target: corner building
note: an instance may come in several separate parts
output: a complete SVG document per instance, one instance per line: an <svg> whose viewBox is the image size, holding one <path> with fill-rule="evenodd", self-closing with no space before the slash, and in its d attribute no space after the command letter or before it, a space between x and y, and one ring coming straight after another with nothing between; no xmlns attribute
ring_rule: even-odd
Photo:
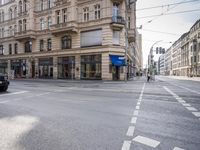
<svg viewBox="0 0 200 150"><path fill-rule="evenodd" d="M43 78L66 79L86 79L109 80L123 80L127 77L131 77L135 71L133 57L134 59L135 43L135 21L136 19L135 14L136 2L130 3L123 0L7 0L3 0L0 5L0 71L8 73L10 77L21 78ZM125 56L127 56L127 67L124 66L125 60Z"/></svg>

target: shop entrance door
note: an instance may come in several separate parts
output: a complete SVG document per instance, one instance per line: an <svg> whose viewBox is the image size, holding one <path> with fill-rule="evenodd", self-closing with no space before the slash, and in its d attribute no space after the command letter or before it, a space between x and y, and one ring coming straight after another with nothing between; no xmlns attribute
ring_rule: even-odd
<svg viewBox="0 0 200 150"><path fill-rule="evenodd" d="M118 66L112 66L112 72L113 80L120 80L120 67Z"/></svg>

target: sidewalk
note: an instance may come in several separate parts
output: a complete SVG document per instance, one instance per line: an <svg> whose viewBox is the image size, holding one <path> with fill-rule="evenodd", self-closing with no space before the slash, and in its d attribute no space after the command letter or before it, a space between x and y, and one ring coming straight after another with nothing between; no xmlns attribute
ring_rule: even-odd
<svg viewBox="0 0 200 150"><path fill-rule="evenodd" d="M194 77L180 76L162 76L165 77L172 79L183 80L197 81L199 81L200 83L200 77Z"/></svg>

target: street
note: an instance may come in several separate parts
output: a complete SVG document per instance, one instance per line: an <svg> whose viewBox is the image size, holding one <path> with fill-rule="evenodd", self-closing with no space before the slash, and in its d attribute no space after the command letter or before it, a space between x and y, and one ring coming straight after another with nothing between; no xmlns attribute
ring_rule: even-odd
<svg viewBox="0 0 200 150"><path fill-rule="evenodd" d="M26 79L12 80L7 93L0 93L0 150L153 150L200 150L200 81L177 80L159 76L161 77L156 77L156 81L146 82L146 78L136 78L132 81L127 81L127 83L123 81L75 81L53 80L30 80Z"/></svg>

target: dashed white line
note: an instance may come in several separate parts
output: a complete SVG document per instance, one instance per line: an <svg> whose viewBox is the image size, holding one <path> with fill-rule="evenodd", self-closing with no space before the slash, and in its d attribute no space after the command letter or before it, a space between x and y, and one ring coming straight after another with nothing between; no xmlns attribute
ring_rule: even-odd
<svg viewBox="0 0 200 150"><path fill-rule="evenodd" d="M135 110L133 114L134 116L138 116L139 112L138 110Z"/></svg>
<svg viewBox="0 0 200 150"><path fill-rule="evenodd" d="M182 103L182 105L186 107L190 107L191 105L187 103Z"/></svg>
<svg viewBox="0 0 200 150"><path fill-rule="evenodd" d="M129 150L131 145L131 141L124 141L123 145L121 149L122 150Z"/></svg>
<svg viewBox="0 0 200 150"><path fill-rule="evenodd" d="M185 150L183 149L178 147L174 147L174 149L172 150Z"/></svg>
<svg viewBox="0 0 200 150"><path fill-rule="evenodd" d="M197 111L197 109L193 107L185 107L190 111Z"/></svg>
<svg viewBox="0 0 200 150"><path fill-rule="evenodd" d="M128 136L133 136L135 128L134 126L129 126L128 130L126 134Z"/></svg>
<svg viewBox="0 0 200 150"><path fill-rule="evenodd" d="M183 100L178 100L178 102L183 103L187 103Z"/></svg>
<svg viewBox="0 0 200 150"><path fill-rule="evenodd" d="M136 106L136 110L139 110L140 108L140 106Z"/></svg>
<svg viewBox="0 0 200 150"><path fill-rule="evenodd" d="M146 137L140 136L138 136L134 138L133 141L146 145L151 147L156 148L160 143L160 142Z"/></svg>
<svg viewBox="0 0 200 150"><path fill-rule="evenodd" d="M196 117L200 117L200 112L192 112L194 116L195 115Z"/></svg>
<svg viewBox="0 0 200 150"><path fill-rule="evenodd" d="M136 124L137 118L138 117L132 117L131 122L132 124Z"/></svg>
<svg viewBox="0 0 200 150"><path fill-rule="evenodd" d="M141 103L142 102L137 102L137 105L140 105Z"/></svg>

